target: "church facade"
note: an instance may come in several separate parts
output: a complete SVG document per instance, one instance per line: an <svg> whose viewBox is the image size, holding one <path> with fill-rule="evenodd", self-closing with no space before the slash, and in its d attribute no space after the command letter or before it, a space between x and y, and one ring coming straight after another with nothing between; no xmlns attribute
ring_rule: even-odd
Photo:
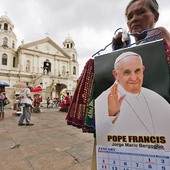
<svg viewBox="0 0 170 170"><path fill-rule="evenodd" d="M5 15L0 17L0 80L6 82L11 86L5 88L5 92L10 99L14 98L17 93L20 93L20 88L15 87L15 84L19 82L24 82L34 87L40 86L43 90L42 95L44 99L50 96L51 98L60 97L61 93L68 92L73 95L77 82L79 75L79 65L77 59L77 52L75 48L75 44L73 40L68 36L63 43L63 47L61 47L48 37L43 39L32 42L26 44L22 42L22 44L17 48L17 37L13 31L14 25L11 21L8 16Z"/></svg>

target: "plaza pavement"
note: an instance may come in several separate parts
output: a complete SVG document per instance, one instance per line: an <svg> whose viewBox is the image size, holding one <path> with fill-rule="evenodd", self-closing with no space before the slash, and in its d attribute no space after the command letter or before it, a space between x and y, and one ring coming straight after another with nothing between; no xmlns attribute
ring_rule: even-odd
<svg viewBox="0 0 170 170"><path fill-rule="evenodd" d="M34 124L34 126L17 126L19 116L12 116L12 109L6 109L5 120L0 121L0 170L90 170L91 159L93 144L93 134L83 133L82 134L82 130L72 126L68 126L65 120L66 113L57 111L57 109L52 109L42 108L42 113L32 113L32 121Z"/></svg>

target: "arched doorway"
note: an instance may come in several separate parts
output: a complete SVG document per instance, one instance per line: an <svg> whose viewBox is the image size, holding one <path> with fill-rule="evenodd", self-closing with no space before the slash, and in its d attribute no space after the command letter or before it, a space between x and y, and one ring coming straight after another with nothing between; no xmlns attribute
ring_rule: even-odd
<svg viewBox="0 0 170 170"><path fill-rule="evenodd" d="M67 89L67 86L65 84L57 83L56 86L56 94L59 99L61 95L61 92L64 90L62 89Z"/></svg>

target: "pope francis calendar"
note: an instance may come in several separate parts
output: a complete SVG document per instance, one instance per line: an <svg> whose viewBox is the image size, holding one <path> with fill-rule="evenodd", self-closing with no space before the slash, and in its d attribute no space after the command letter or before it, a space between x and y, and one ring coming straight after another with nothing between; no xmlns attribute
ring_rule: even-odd
<svg viewBox="0 0 170 170"><path fill-rule="evenodd" d="M96 96L95 105L96 135L97 145L96 144L97 165L98 169L124 170L139 169L157 169L161 170L170 169L170 135L169 131L170 127L170 76L169 69L164 49L163 40L145 44L120 50L101 56L95 57L95 98Z"/></svg>

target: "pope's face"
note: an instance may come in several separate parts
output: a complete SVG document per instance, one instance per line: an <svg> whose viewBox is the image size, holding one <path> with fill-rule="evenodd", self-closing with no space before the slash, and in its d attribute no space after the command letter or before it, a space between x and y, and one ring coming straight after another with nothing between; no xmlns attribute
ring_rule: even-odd
<svg viewBox="0 0 170 170"><path fill-rule="evenodd" d="M145 1L142 0L134 2L132 5L130 5L127 11L127 24L129 28L130 33L141 32L145 30L153 28L155 24L158 19L155 16L151 11L149 7L147 6ZM137 37L140 35L136 35L135 39L138 40L145 37ZM145 36L147 35L143 35L141 36Z"/></svg>
<svg viewBox="0 0 170 170"><path fill-rule="evenodd" d="M117 63L117 69L113 71L115 78L122 86L127 92L135 94L139 93L141 89L143 82L143 77L144 67L141 62L138 56L128 56L121 60Z"/></svg>

